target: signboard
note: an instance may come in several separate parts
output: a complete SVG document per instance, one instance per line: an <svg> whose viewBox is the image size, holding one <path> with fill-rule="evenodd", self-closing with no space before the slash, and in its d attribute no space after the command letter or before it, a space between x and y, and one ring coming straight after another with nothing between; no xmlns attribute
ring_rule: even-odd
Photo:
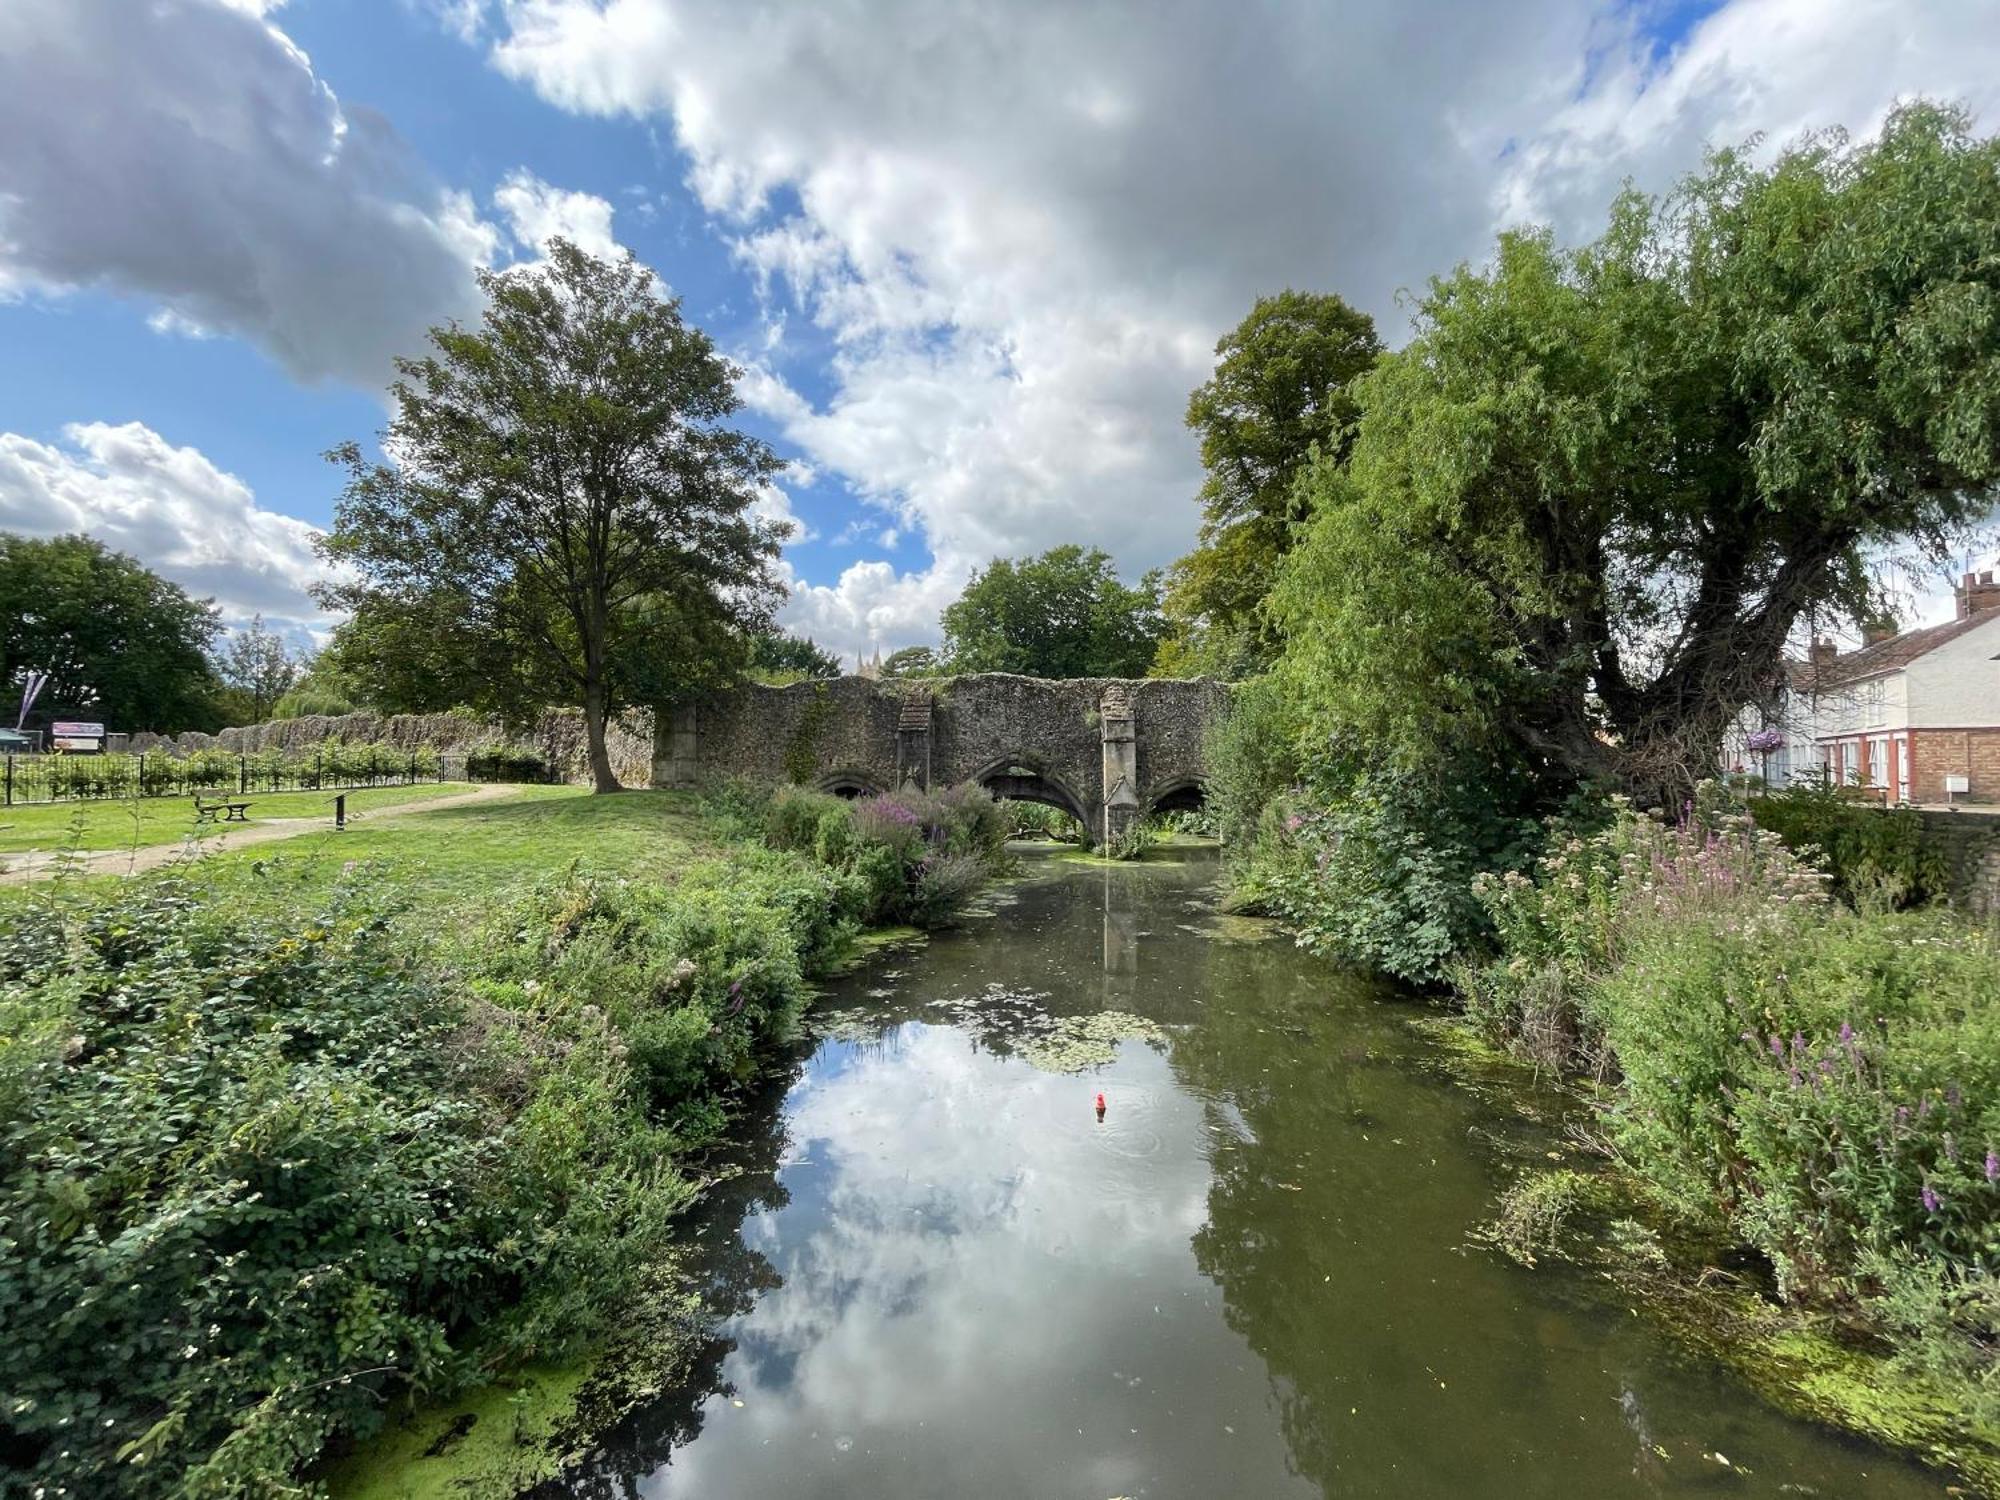
<svg viewBox="0 0 2000 1500"><path fill-rule="evenodd" d="M54 749L64 751L80 751L95 752L101 748L102 741L95 737L69 736L55 736L52 742Z"/></svg>
<svg viewBox="0 0 2000 1500"><path fill-rule="evenodd" d="M66 721L57 721L50 726L50 734L58 739L73 738L103 739L106 727L100 722Z"/></svg>

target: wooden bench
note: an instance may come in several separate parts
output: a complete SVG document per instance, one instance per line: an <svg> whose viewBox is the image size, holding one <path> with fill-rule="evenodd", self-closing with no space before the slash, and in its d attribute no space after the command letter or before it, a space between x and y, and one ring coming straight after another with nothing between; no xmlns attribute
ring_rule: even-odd
<svg viewBox="0 0 2000 1500"><path fill-rule="evenodd" d="M251 804L251 800L226 796L208 797L196 792L194 802L197 823L219 821L230 821L247 822L247 812Z"/></svg>

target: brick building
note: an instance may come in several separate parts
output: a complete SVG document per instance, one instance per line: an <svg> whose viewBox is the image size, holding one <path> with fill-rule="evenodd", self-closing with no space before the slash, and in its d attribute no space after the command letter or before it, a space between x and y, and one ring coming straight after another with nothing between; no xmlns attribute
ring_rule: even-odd
<svg viewBox="0 0 2000 1500"><path fill-rule="evenodd" d="M1760 717L1757 735L1747 718L1725 748L1725 769L1758 773L1775 786L1806 776L1831 775L1843 784L1878 788L1887 802L2000 804L2000 580L1992 571L1966 574L1956 589L1955 619L1908 632L1871 634L1860 649L1842 654L1831 641L1815 640L1808 661L1788 663L1788 691Z"/></svg>

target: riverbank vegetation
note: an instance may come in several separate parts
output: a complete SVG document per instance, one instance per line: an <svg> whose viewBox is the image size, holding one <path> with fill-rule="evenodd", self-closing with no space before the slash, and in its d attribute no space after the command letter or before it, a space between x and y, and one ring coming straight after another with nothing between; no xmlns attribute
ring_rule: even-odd
<svg viewBox="0 0 2000 1500"><path fill-rule="evenodd" d="M1793 628L1879 618L1889 603L1871 563L1885 551L1942 557L1987 510L2000 463L1991 303L2000 230L2000 148L1952 110L1918 103L1898 111L1871 144L1813 136L1767 161L1727 151L1662 201L1627 192L1598 241L1571 251L1539 231L1504 236L1491 263L1434 280L1416 304L1413 340L1347 383L1353 426L1302 465L1287 495L1294 524L1257 616L1282 645L1265 673L1242 683L1212 746L1211 804L1226 839L1238 903L1282 917L1306 944L1454 998L1493 1039L1580 1082L1599 1106L1602 1148L1660 1221L1701 1231L1676 1241L1701 1258L1767 1267L1769 1297L1828 1320L1942 1399L1958 1443L2000 1452L2000 1076L2000 963L1991 933L1926 905L1944 880L1909 818L1806 792L1735 804L1710 787L1725 726L1778 684Z"/></svg>
<svg viewBox="0 0 2000 1500"><path fill-rule="evenodd" d="M789 798L765 817L744 797L698 806L680 793L594 798L537 788L500 802L388 820L299 855L224 855L131 881L45 883L0 905L0 1317L14 1334L0 1352L0 1458L11 1483L53 1494L213 1496L312 1492L316 1462L419 1401L444 1398L521 1368L571 1361L672 1288L673 1216L697 1194L700 1152L726 1128L734 1100L792 1037L812 979L840 961L866 921L945 922L1001 858L998 807L975 790L854 805ZM586 811L595 838L573 837L570 810Z"/></svg>

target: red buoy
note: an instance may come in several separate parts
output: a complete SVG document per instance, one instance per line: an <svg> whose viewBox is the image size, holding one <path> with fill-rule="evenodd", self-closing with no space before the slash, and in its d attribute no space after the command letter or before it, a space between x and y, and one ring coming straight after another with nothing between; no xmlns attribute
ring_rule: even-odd
<svg viewBox="0 0 2000 1500"><path fill-rule="evenodd" d="M1097 1092L1095 1099L1095 1113L1098 1120L1102 1120L1106 1112L1106 1101L1103 1092Z"/></svg>

